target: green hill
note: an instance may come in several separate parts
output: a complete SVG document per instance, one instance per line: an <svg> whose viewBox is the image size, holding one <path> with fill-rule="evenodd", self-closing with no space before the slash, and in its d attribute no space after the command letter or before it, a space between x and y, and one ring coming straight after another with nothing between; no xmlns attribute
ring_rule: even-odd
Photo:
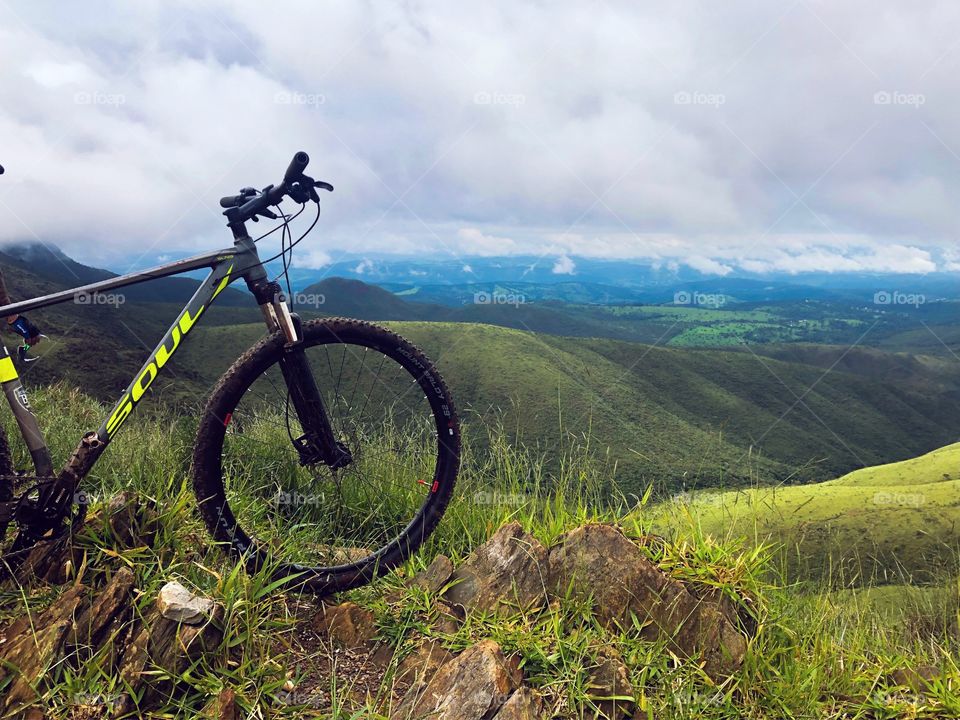
<svg viewBox="0 0 960 720"><path fill-rule="evenodd" d="M812 485L701 493L677 497L654 508L657 525L674 530L686 526L685 516L692 519L706 534L727 539L746 537L755 543L770 542L782 545L785 562L795 577L830 577L839 582L925 582L955 571L960 543L960 443L955 443L912 459L854 471L835 480Z"/></svg>
<svg viewBox="0 0 960 720"><path fill-rule="evenodd" d="M747 352L661 348L614 340L566 338L477 324L388 323L425 349L436 361L472 426L503 421L511 436L554 456L574 438L589 441L596 452L609 458L623 488L640 494L650 483L664 490L824 480L854 468L912 456L955 439L955 428L960 426L960 406L929 389L922 373L915 373L911 387L845 372L824 373L820 368L755 356ZM262 327L255 325L199 328L176 361L191 373L212 382L233 358L262 335Z"/></svg>

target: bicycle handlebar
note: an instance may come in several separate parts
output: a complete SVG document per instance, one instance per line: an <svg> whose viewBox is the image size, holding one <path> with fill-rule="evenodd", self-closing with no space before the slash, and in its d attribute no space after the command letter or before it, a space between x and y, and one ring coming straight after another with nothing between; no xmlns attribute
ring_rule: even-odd
<svg viewBox="0 0 960 720"><path fill-rule="evenodd" d="M278 185L269 185L260 192L251 187L241 189L240 194L221 198L220 204L225 210L224 214L228 219L229 224L234 225L250 220L258 220L260 216L278 220L278 216L269 208L280 203L286 196L303 205L307 200L320 201L315 188L333 191L333 186L328 183L315 180L303 173L311 160L306 152L301 151L295 154L286 171L282 182Z"/></svg>

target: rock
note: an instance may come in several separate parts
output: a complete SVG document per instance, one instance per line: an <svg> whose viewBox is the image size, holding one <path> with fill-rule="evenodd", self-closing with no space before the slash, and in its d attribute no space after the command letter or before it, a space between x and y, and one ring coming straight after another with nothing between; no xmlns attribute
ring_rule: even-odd
<svg viewBox="0 0 960 720"><path fill-rule="evenodd" d="M543 717L543 707L542 700L534 691L527 687L521 687L511 696L494 717L494 720L538 720Z"/></svg>
<svg viewBox="0 0 960 720"><path fill-rule="evenodd" d="M550 585L561 598L569 591L575 596L593 598L596 616L606 627L631 628L633 615L647 624L643 634L651 639L666 639L672 650L683 657L702 655L706 672L714 676L729 675L741 666L746 650L746 640L715 605L697 598L680 582L669 577L648 559L635 544L612 526L591 524L570 531L550 552Z"/></svg>
<svg viewBox="0 0 960 720"><path fill-rule="evenodd" d="M509 698L520 683L520 676L507 662L499 646L490 639L474 645L452 660L442 665L424 686L411 688L399 706L390 716L390 720L484 720L494 716Z"/></svg>
<svg viewBox="0 0 960 720"><path fill-rule="evenodd" d="M434 676L441 666L453 659L453 655L435 640L425 640L416 650L402 660L398 666L395 679L400 683L411 686L421 683L425 678Z"/></svg>
<svg viewBox="0 0 960 720"><path fill-rule="evenodd" d="M217 716L218 720L240 720L241 716L240 710L237 705L235 692L231 689L227 688L222 690L218 697L217 703L219 711Z"/></svg>
<svg viewBox="0 0 960 720"><path fill-rule="evenodd" d="M178 582L172 581L167 583L161 588L157 601L157 607L161 617L174 622L195 625L204 624L212 615L215 604L213 600L196 596Z"/></svg>
<svg viewBox="0 0 960 720"><path fill-rule="evenodd" d="M940 669L935 666L929 665L920 665L915 668L899 668L891 674L890 679L893 683L899 686L908 688L914 692L921 693L930 689L930 683L941 675Z"/></svg>
<svg viewBox="0 0 960 720"><path fill-rule="evenodd" d="M615 651L607 648L600 653L597 666L590 671L588 683L588 696L595 706L598 717L610 720L620 720L631 713L633 709L633 690L626 665Z"/></svg>
<svg viewBox="0 0 960 720"><path fill-rule="evenodd" d="M93 599L88 607L78 617L70 633L68 642L72 645L98 646L106 634L105 630L130 609L130 602L135 579L132 571L124 566L119 569L104 589Z"/></svg>
<svg viewBox="0 0 960 720"><path fill-rule="evenodd" d="M172 677L178 676L192 663L204 655L213 655L219 650L223 637L224 607L214 603L204 621L198 624L182 623L178 620L165 617L161 610L161 602L159 596L153 606L132 634L124 653L119 673L122 684L131 691L123 696L119 705L120 714L147 710L160 698L171 691L171 682L153 670L159 667ZM139 701L134 700L139 694Z"/></svg>
<svg viewBox="0 0 960 720"><path fill-rule="evenodd" d="M534 609L547 605L547 551L540 542L523 530L519 523L513 522L503 526L484 544L475 550L453 574L451 579L456 582L445 594L446 599L467 609L484 612L496 611L515 612L519 609Z"/></svg>
<svg viewBox="0 0 960 720"><path fill-rule="evenodd" d="M34 690L50 667L60 660L76 614L82 613L85 607L87 588L82 585L75 585L62 594L52 605L32 621L33 630L26 629L17 636L10 635L7 642L0 646L0 687L4 687L3 708L8 711L21 711L30 706L37 698Z"/></svg>
<svg viewBox="0 0 960 720"><path fill-rule="evenodd" d="M439 593L450 579L454 572L453 562L446 556L441 554L436 556L428 567L413 577L408 584L411 588L418 588L432 594Z"/></svg>
<svg viewBox="0 0 960 720"><path fill-rule="evenodd" d="M327 637L340 646L346 648L356 648L368 645L374 638L376 634L376 625L373 613L351 602L347 602L336 606L324 606L312 620L312 627L319 635Z"/></svg>
<svg viewBox="0 0 960 720"><path fill-rule="evenodd" d="M118 546L125 548L132 548L145 546L152 547L160 521L152 502L143 503L135 492L123 491L110 499L103 511L104 520Z"/></svg>
<svg viewBox="0 0 960 720"><path fill-rule="evenodd" d="M431 624L431 628L434 633L446 635L452 635L457 633L465 618L465 614L462 607L458 605L453 605L444 601L437 601L434 607L436 614L436 618Z"/></svg>

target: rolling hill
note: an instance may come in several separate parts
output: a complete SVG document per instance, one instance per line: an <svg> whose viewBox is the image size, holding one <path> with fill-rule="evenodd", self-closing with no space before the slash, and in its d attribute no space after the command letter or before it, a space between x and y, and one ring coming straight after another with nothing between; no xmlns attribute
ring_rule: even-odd
<svg viewBox="0 0 960 720"><path fill-rule="evenodd" d="M675 531L686 528L688 517L705 533L726 539L747 538L750 543L773 543L779 546L788 570L793 578L828 579L839 585L879 583L933 582L955 572L960 548L960 443L954 443L913 459L858 470L831 481L804 486L757 488L726 492L707 492L679 496L653 508L654 526Z"/></svg>
<svg viewBox="0 0 960 720"><path fill-rule="evenodd" d="M462 412L477 435L482 423L503 422L512 438L535 446L556 458L574 442L586 442L616 465L615 474L624 489L638 494L650 483L663 490L825 480L854 468L910 457L955 439L960 420L960 402L931 385L934 378L914 369L912 387L847 372L824 373L819 367L755 356L747 352L662 348L610 340L566 338L477 324L395 322L387 323L425 349L436 362L453 390ZM259 324L201 328L176 360L194 375L212 380L226 368L227 361L263 335Z"/></svg>

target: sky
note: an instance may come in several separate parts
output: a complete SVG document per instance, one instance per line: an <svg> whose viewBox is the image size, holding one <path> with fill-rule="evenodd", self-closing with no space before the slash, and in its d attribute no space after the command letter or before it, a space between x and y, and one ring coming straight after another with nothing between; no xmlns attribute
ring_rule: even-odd
<svg viewBox="0 0 960 720"><path fill-rule="evenodd" d="M295 150L311 153L311 174L334 184L316 232L300 247L299 267L320 268L347 253L371 257L391 253L463 258L520 254L544 257L559 276L576 274L576 256L682 264L706 274L836 272L928 272L960 270L960 96L955 89L960 63L960 4L953 2L829 1L621 2L347 2L88 2L81 6L0 0L0 164L0 243L38 241L55 244L80 261L121 270L229 244L218 197L278 181Z"/></svg>

